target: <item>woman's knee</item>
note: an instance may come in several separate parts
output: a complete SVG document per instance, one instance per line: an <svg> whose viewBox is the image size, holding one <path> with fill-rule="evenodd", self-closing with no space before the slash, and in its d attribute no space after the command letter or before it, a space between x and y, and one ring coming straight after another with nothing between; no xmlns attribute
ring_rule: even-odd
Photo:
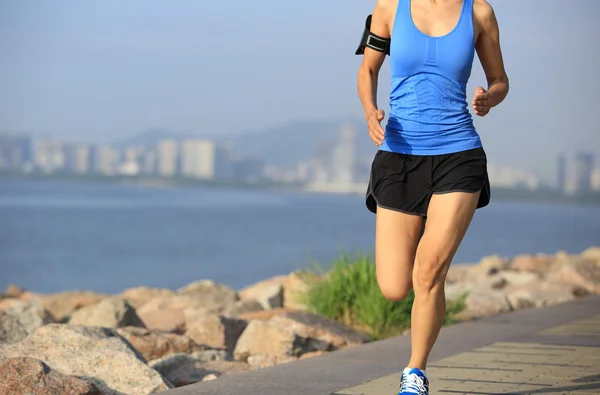
<svg viewBox="0 0 600 395"><path fill-rule="evenodd" d="M405 299L409 294L412 289L412 281L407 281L393 282L382 280L378 280L379 288L382 294L387 300L392 301L401 301Z"/></svg>
<svg viewBox="0 0 600 395"><path fill-rule="evenodd" d="M413 276L414 289L416 293L430 293L436 288L443 287L447 271L449 266L447 260L441 257L432 257L425 259L417 259Z"/></svg>

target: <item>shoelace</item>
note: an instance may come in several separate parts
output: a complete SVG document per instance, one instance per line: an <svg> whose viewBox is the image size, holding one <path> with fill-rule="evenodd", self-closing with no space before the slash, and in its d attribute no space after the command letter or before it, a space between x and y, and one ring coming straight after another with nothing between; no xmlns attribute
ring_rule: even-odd
<svg viewBox="0 0 600 395"><path fill-rule="evenodd" d="M400 391L403 392L407 391L415 393L420 395L423 394L427 394L427 390L425 386L423 378L413 373L412 374L406 375L404 380L402 380L402 385Z"/></svg>

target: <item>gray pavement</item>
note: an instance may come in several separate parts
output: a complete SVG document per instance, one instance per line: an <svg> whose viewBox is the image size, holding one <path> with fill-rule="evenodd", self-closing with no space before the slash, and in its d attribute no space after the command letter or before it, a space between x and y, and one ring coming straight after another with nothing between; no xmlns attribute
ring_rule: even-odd
<svg viewBox="0 0 600 395"><path fill-rule="evenodd" d="M466 322L443 328L431 355L427 371L430 378L431 395L476 394L480 395L507 394L523 395L530 394L564 395L600 394L600 296L589 296L572 302L544 308L522 310L472 322ZM278 395L306 394L315 395L396 395L398 375L410 357L410 339L407 335L332 352L321 356L264 369L223 376L216 380L191 385L163 392L169 395L211 394Z"/></svg>

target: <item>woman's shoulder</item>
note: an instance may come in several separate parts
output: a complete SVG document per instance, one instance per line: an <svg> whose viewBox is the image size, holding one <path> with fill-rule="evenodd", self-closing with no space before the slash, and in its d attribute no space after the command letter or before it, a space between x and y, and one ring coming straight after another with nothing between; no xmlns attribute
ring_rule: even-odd
<svg viewBox="0 0 600 395"><path fill-rule="evenodd" d="M473 11L475 18L482 22L487 19L494 18L494 12L493 8L489 2L485 0L473 0Z"/></svg>
<svg viewBox="0 0 600 395"><path fill-rule="evenodd" d="M490 3L485 0L473 0L473 10L474 20L478 26L477 30L482 31L488 31L496 26L497 26L497 22L494 10Z"/></svg>

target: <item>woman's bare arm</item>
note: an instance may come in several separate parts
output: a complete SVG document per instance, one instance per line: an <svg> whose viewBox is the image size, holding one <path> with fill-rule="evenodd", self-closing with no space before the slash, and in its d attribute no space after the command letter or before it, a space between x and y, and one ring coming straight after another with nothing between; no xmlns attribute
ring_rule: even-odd
<svg viewBox="0 0 600 395"><path fill-rule="evenodd" d="M364 51L363 59L358 72L358 94L364 110L365 117L369 130L370 137L376 145L380 145L384 137L384 132L380 124L384 117L383 111L378 109L377 102L377 92L379 71L386 57L385 53L379 52L367 47ZM389 19L389 6L390 0L378 0L372 14L371 28L371 32L383 38L390 38Z"/></svg>
<svg viewBox="0 0 600 395"><path fill-rule="evenodd" d="M483 0L474 0L474 15L479 27L480 32L475 45L476 50L486 76L488 87L487 91L483 95L476 92L473 105L478 115L485 115L489 109L498 105L504 100L509 91L509 80L504 65L502 53L500 45L499 28L497 20L493 9L487 1Z"/></svg>

